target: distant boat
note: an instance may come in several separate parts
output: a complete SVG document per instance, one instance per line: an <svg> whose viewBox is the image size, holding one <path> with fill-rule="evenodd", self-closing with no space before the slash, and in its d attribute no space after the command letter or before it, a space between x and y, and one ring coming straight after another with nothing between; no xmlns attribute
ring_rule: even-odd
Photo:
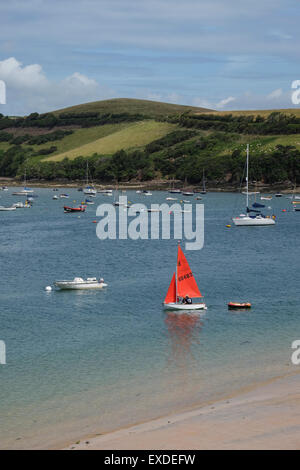
<svg viewBox="0 0 300 470"><path fill-rule="evenodd" d="M23 196L27 197L28 194L33 194L34 192L34 190L26 186L27 182L27 174L26 169L25 167L24 178L24 189L20 191L11 193L14 196Z"/></svg>
<svg viewBox="0 0 300 470"><path fill-rule="evenodd" d="M86 185L83 191L85 195L89 195L91 197L96 197L97 193L97 192L93 185L89 185L89 168L88 161L87 159L86 176Z"/></svg>
<svg viewBox="0 0 300 470"><path fill-rule="evenodd" d="M15 211L16 209L16 207L8 207L0 206L0 211Z"/></svg>
<svg viewBox="0 0 300 470"><path fill-rule="evenodd" d="M67 213L72 213L85 212L85 206L81 205L83 206L77 207L72 207L64 206L64 212Z"/></svg>
<svg viewBox="0 0 300 470"><path fill-rule="evenodd" d="M190 191L184 191L183 190L182 195L187 196L194 196L195 193Z"/></svg>
<svg viewBox="0 0 300 470"><path fill-rule="evenodd" d="M58 197L63 198L69 198L69 195L67 194L62 194Z"/></svg>
<svg viewBox="0 0 300 470"><path fill-rule="evenodd" d="M272 196L261 196L261 198L259 199L264 200L268 200L268 201L272 200Z"/></svg>
<svg viewBox="0 0 300 470"><path fill-rule="evenodd" d="M57 287L62 290L76 290L97 289L101 289L107 287L107 283L104 283L104 279L97 280L97 278L88 278L85 280L79 277L77 277L73 279L75 280L69 280L55 281L54 283L55 287Z"/></svg>
<svg viewBox="0 0 300 470"><path fill-rule="evenodd" d="M185 311L198 310L206 310L207 308L205 302L196 303L192 303L192 298L203 298L203 297L198 287L190 267L180 246L178 244L178 251L176 272L174 273L165 299L163 305L165 309L172 310L181 310Z"/></svg>
<svg viewBox="0 0 300 470"><path fill-rule="evenodd" d="M280 193L276 193L275 196L275 197L280 198L284 196Z"/></svg>
<svg viewBox="0 0 300 470"><path fill-rule="evenodd" d="M249 208L249 197L251 193L249 193L249 143L247 146L247 164L246 181L247 185L246 186L246 194L247 198L246 205L246 215L242 214L238 217L234 217L232 220L236 226L261 226L274 225L276 221L272 218L266 217L262 214L260 210L252 209ZM253 205L254 207L263 206L255 202ZM257 194L256 192L252 194Z"/></svg>
<svg viewBox="0 0 300 470"><path fill-rule="evenodd" d="M230 310L239 309L250 309L252 307L251 303L247 302L241 302L243 303L237 302L230 302L228 303L228 307Z"/></svg>
<svg viewBox="0 0 300 470"><path fill-rule="evenodd" d="M205 195L207 193L206 188L205 174L205 170L203 168L203 178L202 182L203 184L203 188L201 192L202 195Z"/></svg>

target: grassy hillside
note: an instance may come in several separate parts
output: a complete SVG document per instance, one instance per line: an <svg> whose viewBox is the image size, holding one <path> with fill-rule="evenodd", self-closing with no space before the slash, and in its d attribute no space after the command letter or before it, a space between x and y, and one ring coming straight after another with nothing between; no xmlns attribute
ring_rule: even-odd
<svg viewBox="0 0 300 470"><path fill-rule="evenodd" d="M188 111L201 113L211 111L205 108L172 104L146 100L130 99L121 98L119 99L114 99L94 102L78 105L71 107L58 110L52 113L58 115L62 113L74 113L97 112L101 114L110 113L126 113L135 114L137 113L157 117L187 112Z"/></svg>
<svg viewBox="0 0 300 470"><path fill-rule="evenodd" d="M104 155L110 155L122 149L126 150L129 149L142 147L153 141L162 137L170 132L176 127L175 125L163 122L147 121L126 125L120 125L115 129L107 129L107 135L93 140L92 133L91 131L89 137L90 142L83 145L74 146L72 149L47 158L44 161L60 161L66 158L72 160L77 157L80 156L88 157L96 153ZM84 135L84 130L78 130L72 135L69 140L73 140L73 146L77 140L80 141L80 136L77 134ZM116 125L111 127L116 127Z"/></svg>
<svg viewBox="0 0 300 470"><path fill-rule="evenodd" d="M156 178L186 180L191 184L200 184L204 168L208 183L221 184L238 184L244 169L246 144L250 142L251 156L251 178L271 184L288 181L293 182L300 180L300 109L281 110L217 112L190 107L142 100L116 99L76 106L41 115L37 113L13 121L7 117L0 117L0 176L22 175L26 164L28 177L47 180L62 178L70 180L83 180L86 169L85 157L90 159L90 171L95 181L125 181L133 179L144 181Z"/></svg>
<svg viewBox="0 0 300 470"><path fill-rule="evenodd" d="M281 109L263 110L247 110L225 111L213 111L213 114L218 115L222 115L227 116L225 115L244 116L257 116L259 115L265 117L269 116L271 113L275 112L279 112L288 115L294 115L298 117L300 117L300 108L289 108L285 109ZM197 112L194 114L201 114L201 112Z"/></svg>

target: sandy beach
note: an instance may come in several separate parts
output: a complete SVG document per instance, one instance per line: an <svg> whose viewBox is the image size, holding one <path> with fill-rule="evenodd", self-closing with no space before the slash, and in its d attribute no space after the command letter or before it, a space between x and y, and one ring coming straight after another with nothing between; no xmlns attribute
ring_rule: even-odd
<svg viewBox="0 0 300 470"><path fill-rule="evenodd" d="M298 373L270 381L251 390L244 391L220 401L193 410L172 415L123 429L107 434L86 438L79 443L70 445L66 450L128 450L133 449L154 450L230 449L300 449L300 374Z"/></svg>

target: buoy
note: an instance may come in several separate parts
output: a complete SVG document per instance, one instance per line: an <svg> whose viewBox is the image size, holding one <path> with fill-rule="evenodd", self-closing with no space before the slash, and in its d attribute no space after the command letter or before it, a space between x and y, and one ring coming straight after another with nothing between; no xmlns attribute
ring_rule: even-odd
<svg viewBox="0 0 300 470"><path fill-rule="evenodd" d="M50 292L52 291L52 287L51 286L47 286L46 288L45 286L45 291Z"/></svg>
<svg viewBox="0 0 300 470"><path fill-rule="evenodd" d="M92 222L95 224L98 222L95 220Z"/></svg>
<svg viewBox="0 0 300 470"><path fill-rule="evenodd" d="M226 225L227 228L231 228L231 225L227 224L229 225Z"/></svg>

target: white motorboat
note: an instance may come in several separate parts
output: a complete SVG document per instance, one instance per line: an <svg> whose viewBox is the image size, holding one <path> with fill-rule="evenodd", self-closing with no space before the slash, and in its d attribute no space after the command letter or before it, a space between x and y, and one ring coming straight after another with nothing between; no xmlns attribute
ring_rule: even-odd
<svg viewBox="0 0 300 470"><path fill-rule="evenodd" d="M15 211L16 209L16 207L8 207L0 206L0 211Z"/></svg>
<svg viewBox="0 0 300 470"><path fill-rule="evenodd" d="M263 205L256 203L252 204L253 209L249 209L249 196L252 194L260 194L258 193L249 193L249 144L247 144L247 162L246 185L246 193L242 193L247 195L246 208L246 214L242 214L238 217L234 217L232 220L236 226L264 226L275 225L275 221L274 217L267 217L262 214L260 210L256 210L256 208L264 207Z"/></svg>
<svg viewBox="0 0 300 470"><path fill-rule="evenodd" d="M87 278L85 281L83 278L77 277L73 279L75 280L69 280L55 281L54 283L55 287L56 287L62 290L72 290L95 289L102 289L108 286L105 282L103 278L99 279L95 278Z"/></svg>

